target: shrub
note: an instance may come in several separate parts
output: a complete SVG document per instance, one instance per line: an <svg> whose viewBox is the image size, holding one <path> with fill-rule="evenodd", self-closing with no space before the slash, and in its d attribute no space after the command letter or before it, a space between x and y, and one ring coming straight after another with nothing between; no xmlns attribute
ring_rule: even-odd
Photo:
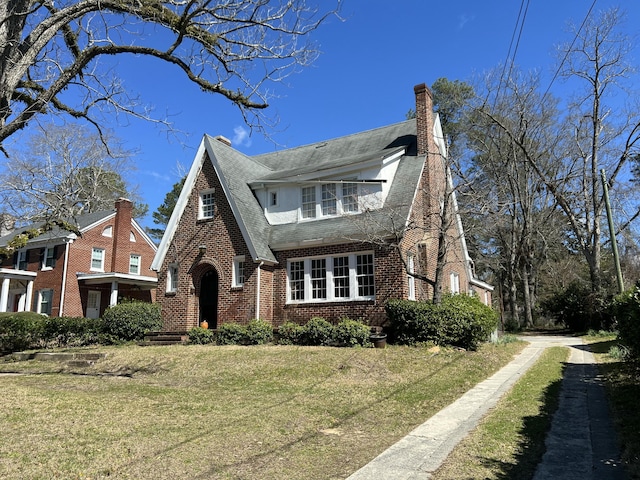
<svg viewBox="0 0 640 480"><path fill-rule="evenodd" d="M82 346L99 343L102 337L104 326L102 319L92 319L81 317L47 317L44 322L42 341L46 346L67 347Z"/></svg>
<svg viewBox="0 0 640 480"><path fill-rule="evenodd" d="M370 327L358 321L347 318L343 318L334 328L334 339L337 344L341 346L347 346L351 347L356 346L364 346L368 343L370 334Z"/></svg>
<svg viewBox="0 0 640 480"><path fill-rule="evenodd" d="M479 343L487 340L492 332L497 328L498 316L491 308L483 304L475 297L464 295L448 295L443 298L442 303L437 305L429 303L404 300L390 300L385 306L395 340L399 343L412 345L417 343L432 342L438 345L447 345L456 346L468 349L476 349Z"/></svg>
<svg viewBox="0 0 640 480"><path fill-rule="evenodd" d="M270 323L260 319L252 319L246 327L246 334L245 343L252 345L257 345L269 343L273 340L273 328Z"/></svg>
<svg viewBox="0 0 640 480"><path fill-rule="evenodd" d="M213 343L215 339L214 332L211 330L200 327L194 327L187 332L189 343L196 344L200 344L200 345Z"/></svg>
<svg viewBox="0 0 640 480"><path fill-rule="evenodd" d="M301 338L304 326L288 321L281 325L278 329L278 343L284 345L293 345L301 343Z"/></svg>
<svg viewBox="0 0 640 480"><path fill-rule="evenodd" d="M157 330L161 328L162 324L159 304L155 304L140 302L133 302L129 303L122 303L108 308L103 315L104 328L104 332L107 336L111 336L122 341L138 341L143 339L146 332Z"/></svg>
<svg viewBox="0 0 640 480"><path fill-rule="evenodd" d="M542 312L554 318L556 324L561 324L575 332L585 332L591 329L598 330L611 328L612 320L609 309L610 305L606 298L599 294L592 292L590 288L575 282L564 289L557 292L541 303Z"/></svg>
<svg viewBox="0 0 640 480"><path fill-rule="evenodd" d="M318 346L331 344L334 340L334 328L332 324L320 317L312 317L303 328L300 337L300 341L303 345Z"/></svg>
<svg viewBox="0 0 640 480"><path fill-rule="evenodd" d="M236 323L223 323L218 329L216 335L216 343L219 345L236 345L245 343L247 332L245 327Z"/></svg>
<svg viewBox="0 0 640 480"><path fill-rule="evenodd" d="M614 300L612 306L612 310L616 318L620 341L627 347L630 356L634 358L640 358L640 280L633 289L617 296Z"/></svg>
<svg viewBox="0 0 640 480"><path fill-rule="evenodd" d="M23 350L36 345L42 338L45 322L47 317L34 312L20 312L16 313L8 312L0 313L0 353L9 353Z"/></svg>

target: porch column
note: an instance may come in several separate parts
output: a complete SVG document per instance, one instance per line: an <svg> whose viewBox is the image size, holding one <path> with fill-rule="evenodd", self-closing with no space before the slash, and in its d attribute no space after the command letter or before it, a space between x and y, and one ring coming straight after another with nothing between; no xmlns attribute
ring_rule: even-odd
<svg viewBox="0 0 640 480"><path fill-rule="evenodd" d="M33 290L33 286L34 284L33 280L29 280L27 284L26 296L25 305L25 311L32 311Z"/></svg>
<svg viewBox="0 0 640 480"><path fill-rule="evenodd" d="M117 304L118 292L118 282L114 280L111 285L111 290L110 301L109 306L113 306Z"/></svg>
<svg viewBox="0 0 640 480"><path fill-rule="evenodd" d="M8 305L8 299L10 284L10 278L3 278L0 295L0 312L6 312Z"/></svg>

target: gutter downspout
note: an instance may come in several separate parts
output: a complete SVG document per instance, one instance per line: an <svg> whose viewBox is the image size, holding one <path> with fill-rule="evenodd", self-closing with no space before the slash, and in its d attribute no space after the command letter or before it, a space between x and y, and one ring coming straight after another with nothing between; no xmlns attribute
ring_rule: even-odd
<svg viewBox="0 0 640 480"><path fill-rule="evenodd" d="M261 268L264 264L264 261L261 261L258 266L257 277L256 303L256 319L260 319L260 301L261 279Z"/></svg>
<svg viewBox="0 0 640 480"><path fill-rule="evenodd" d="M60 300L59 315L61 317L65 315L63 315L64 309L64 304L66 289L67 274L68 266L70 242L65 242L65 259L64 263L62 280Z"/></svg>

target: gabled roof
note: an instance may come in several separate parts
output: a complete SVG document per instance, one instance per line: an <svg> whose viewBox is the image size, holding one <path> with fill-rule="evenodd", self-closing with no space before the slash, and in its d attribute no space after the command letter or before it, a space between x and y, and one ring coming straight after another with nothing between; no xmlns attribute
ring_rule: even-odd
<svg viewBox="0 0 640 480"><path fill-rule="evenodd" d="M208 158L216 173L254 261L259 262L277 263L273 250L320 239L328 243L342 243L346 240L354 241L372 233L362 231L376 227L380 231L402 225L407 220L425 159L416 157L416 120L409 120L404 122L322 142L250 157L236 150L223 141L205 135L197 152L151 268L155 270L160 269L200 172L204 161ZM341 170L356 171L370 162L381 164L384 159L395 155L401 155L395 177L385 204L393 207L358 215L333 217L292 224L270 225L252 189L264 183L306 181L338 177ZM356 217L366 217L369 221L360 223Z"/></svg>
<svg viewBox="0 0 640 480"><path fill-rule="evenodd" d="M95 212L79 215L71 219L65 220L72 225L76 225L81 234L91 229L95 226L113 218L116 214L115 209ZM50 242L63 241L66 239L75 240L78 236L73 232L60 227L55 227L37 237L31 239L26 243L31 244L40 244L44 242ZM45 222L38 222L23 227L19 227L11 233L0 238L0 247L5 247L17 235L23 232L41 227ZM132 227L136 229L153 248L157 250L157 247L141 226L132 218Z"/></svg>

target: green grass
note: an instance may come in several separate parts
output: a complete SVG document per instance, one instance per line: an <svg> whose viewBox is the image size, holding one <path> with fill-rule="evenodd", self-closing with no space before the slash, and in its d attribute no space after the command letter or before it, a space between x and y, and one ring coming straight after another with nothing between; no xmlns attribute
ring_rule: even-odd
<svg viewBox="0 0 640 480"><path fill-rule="evenodd" d="M554 347L546 349L536 363L514 386L508 393L483 420L476 429L459 444L437 472L432 476L432 480L457 479L522 479L531 478L544 452L544 440L550 425L553 413L557 407L564 365L568 357L568 347Z"/></svg>
<svg viewBox="0 0 640 480"><path fill-rule="evenodd" d="M638 409L638 400L640 396L640 361L622 361L618 358L609 355L610 350L618 345L616 336L611 334L607 336L593 336L584 338L589 344L600 366L600 370L606 381L607 394L611 408L614 421L619 434L623 460L632 479L640 479L640 417L640 409Z"/></svg>
<svg viewBox="0 0 640 480"><path fill-rule="evenodd" d="M72 368L50 362L0 363L0 371L26 371L25 375L0 377L0 478L13 479L129 478L142 479L210 478L221 479L343 479L514 357L524 344L512 343L504 345L485 345L476 352L445 350L435 353L423 348L392 347L383 349L264 346L253 347L175 346L141 348L133 346L98 349L108 353L108 358L87 369Z"/></svg>

